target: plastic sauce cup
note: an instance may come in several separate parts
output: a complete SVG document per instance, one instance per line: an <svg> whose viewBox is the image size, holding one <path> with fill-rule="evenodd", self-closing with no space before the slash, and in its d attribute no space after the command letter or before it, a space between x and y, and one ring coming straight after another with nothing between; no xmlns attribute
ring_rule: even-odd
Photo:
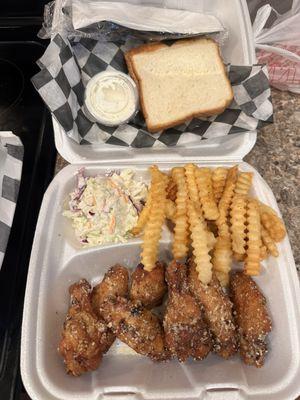
<svg viewBox="0 0 300 400"><path fill-rule="evenodd" d="M84 107L86 115L93 121L108 126L116 126L127 123L130 119L134 117L138 110L138 91L135 82L127 75L121 72L109 71L97 73L93 78L91 78L86 87L84 99Z"/></svg>

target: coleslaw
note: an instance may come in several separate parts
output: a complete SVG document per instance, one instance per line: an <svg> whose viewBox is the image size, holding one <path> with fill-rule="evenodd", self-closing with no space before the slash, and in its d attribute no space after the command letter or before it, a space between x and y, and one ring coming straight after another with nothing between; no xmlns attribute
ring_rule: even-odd
<svg viewBox="0 0 300 400"><path fill-rule="evenodd" d="M147 197L147 185L140 180L134 179L134 170L126 169L120 172L113 171L106 174L93 177L84 176L84 169L78 171L77 180L77 187L69 196L68 209L63 212L64 217L71 218L76 237L84 247L89 247L107 243L114 243L125 242L132 236L130 232L137 222L138 216L144 205Z"/></svg>

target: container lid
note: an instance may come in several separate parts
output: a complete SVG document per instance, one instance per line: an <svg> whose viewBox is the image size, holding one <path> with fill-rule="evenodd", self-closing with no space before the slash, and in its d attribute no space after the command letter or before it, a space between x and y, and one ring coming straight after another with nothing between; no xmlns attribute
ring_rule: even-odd
<svg viewBox="0 0 300 400"><path fill-rule="evenodd" d="M228 135L200 141L196 144L182 146L145 148L139 149L106 144L80 145L68 137L57 121L53 117L53 123L56 147L61 156L71 164L117 163L121 161L127 163L164 162L186 160L202 159L207 162L216 161L241 161L254 145L256 140L256 131ZM193 10L208 13L213 13L222 23L229 32L228 39L222 48L222 52L225 62L237 65L253 65L256 61L251 23L246 0L234 1L231 7L226 7L225 2L218 0L211 2L190 2L184 7L182 1L172 0L167 5L173 8L187 9L193 5ZM62 0L57 0L55 10L56 19ZM158 1L157 5L163 5L163 1Z"/></svg>
<svg viewBox="0 0 300 400"><path fill-rule="evenodd" d="M90 164L107 163L112 164L120 162L125 163L132 163L136 164L140 163L171 162L179 162L183 160L197 160L202 159L209 163L217 160L225 162L237 162L242 160L251 150L255 144L257 135L257 131L249 131L241 133L233 134L212 139L205 139L199 142L199 144L188 147L179 146L158 148L143 148L139 149L127 147L116 146L107 144L99 145L80 145L68 137L53 117L53 124L55 136L55 144L58 151L65 160L72 164Z"/></svg>

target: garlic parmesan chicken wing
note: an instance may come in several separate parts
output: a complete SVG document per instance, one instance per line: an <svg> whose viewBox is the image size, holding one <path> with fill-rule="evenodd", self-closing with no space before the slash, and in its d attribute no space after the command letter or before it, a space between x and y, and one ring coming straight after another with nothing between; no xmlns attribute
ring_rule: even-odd
<svg viewBox="0 0 300 400"><path fill-rule="evenodd" d="M74 376L78 376L85 372L95 370L99 365L103 354L107 352L114 340L114 336L103 320L99 320L93 311L91 304L91 286L85 279L81 279L80 281L74 284L68 289L71 297L70 305L63 328L61 340L59 344L58 351L64 359L65 366L67 373Z"/></svg>
<svg viewBox="0 0 300 400"><path fill-rule="evenodd" d="M124 267L118 264L116 264L108 270L104 276L103 280L97 285L93 288L92 295L92 304L95 311L99 316L99 308L103 302L110 298L119 296L126 297L128 293L128 287L129 277L128 270Z"/></svg>
<svg viewBox="0 0 300 400"><path fill-rule="evenodd" d="M235 354L237 350L237 335L232 310L232 304L228 296L224 292L218 280L214 274L211 281L208 285L203 285L198 278L198 276L194 262L190 259L189 264L189 284L190 290L197 300L203 306L204 316L212 335L213 343L213 349L217 354L226 359Z"/></svg>
<svg viewBox="0 0 300 400"><path fill-rule="evenodd" d="M202 359L207 356L211 349L211 340L209 331L203 319L201 308L189 291L187 277L187 269L186 265L173 261L167 266L166 276L169 292L169 296L166 311L164 318L164 327L167 345L172 355L177 357L180 362L187 360L190 356L196 359Z"/></svg>
<svg viewBox="0 0 300 400"><path fill-rule="evenodd" d="M91 301L93 309L97 316L102 320L102 316L100 310L101 305L106 301L107 301L118 296L126 297L128 293L128 289L129 275L128 270L124 267L118 264L116 264L109 269L104 276L103 280L97 285L93 288L91 296ZM111 344L115 341L115 336L111 329L108 329L112 341Z"/></svg>
<svg viewBox="0 0 300 400"><path fill-rule="evenodd" d="M272 329L272 323L266 307L266 300L259 288L252 278L246 275L242 272L237 272L232 275L230 282L230 291L236 314L236 321L239 329L240 349L240 354L242 359L246 364L258 367L262 367L264 362L267 351L267 346L266 339L267 335Z"/></svg>
<svg viewBox="0 0 300 400"><path fill-rule="evenodd" d="M145 307L150 309L161 304L164 296L167 290L165 279L165 265L157 261L155 267L152 271L145 271L143 264L139 264L133 272L131 277L132 281L130 292L130 296L131 300L139 300Z"/></svg>
<svg viewBox="0 0 300 400"><path fill-rule="evenodd" d="M162 361L168 359L169 355L165 347L164 333L158 317L149 310L145 309L140 301L131 301L120 297L112 298L102 304L100 310L105 320L116 336L122 341L138 353L147 356L155 361Z"/></svg>

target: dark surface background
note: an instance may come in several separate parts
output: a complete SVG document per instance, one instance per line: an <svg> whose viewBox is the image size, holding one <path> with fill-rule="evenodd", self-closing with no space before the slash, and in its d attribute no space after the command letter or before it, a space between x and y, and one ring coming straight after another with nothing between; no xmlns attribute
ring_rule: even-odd
<svg viewBox="0 0 300 400"><path fill-rule="evenodd" d="M25 17L41 17L43 14L44 5L49 2L46 0L1 0L0 5L0 16L4 18L11 17L16 17L20 18Z"/></svg>
<svg viewBox="0 0 300 400"><path fill-rule="evenodd" d="M33 238L37 219L44 192L53 176L56 154L53 137L52 125L50 116L38 94L31 83L30 79L38 70L35 62L44 52L47 42L40 43L36 37L41 21L41 17L34 19L20 20L5 19L5 23L0 23L0 76L3 80L0 84L0 130L10 130L21 138L24 148L24 154L22 174L19 195L9 240L0 273L0 400L17 399L24 393L20 376L19 360L20 350L20 338L24 296L28 266Z"/></svg>

